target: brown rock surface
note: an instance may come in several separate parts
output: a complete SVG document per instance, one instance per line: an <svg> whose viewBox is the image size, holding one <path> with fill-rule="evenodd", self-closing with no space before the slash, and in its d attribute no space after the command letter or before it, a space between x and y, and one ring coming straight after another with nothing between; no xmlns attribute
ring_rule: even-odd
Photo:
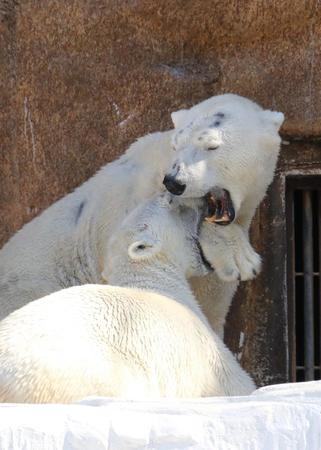
<svg viewBox="0 0 321 450"><path fill-rule="evenodd" d="M189 106L210 96L225 92L232 92L252 98L264 106L284 111L287 119L283 131L289 137L321 137L321 6L316 2L285 0L279 2L198 0L189 1L113 0L72 0L68 1L0 0L0 174L0 244L4 243L15 231L46 207L88 178L102 165L115 158L136 138L151 131L168 129L171 125L170 111Z"/></svg>

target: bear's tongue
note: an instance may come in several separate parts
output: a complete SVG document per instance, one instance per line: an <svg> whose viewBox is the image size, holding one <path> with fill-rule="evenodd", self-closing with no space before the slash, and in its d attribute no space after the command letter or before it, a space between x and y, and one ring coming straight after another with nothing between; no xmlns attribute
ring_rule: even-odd
<svg viewBox="0 0 321 450"><path fill-rule="evenodd" d="M212 223L215 223L219 225L229 225L234 220L235 216L235 212L232 200L230 195L228 191L224 189L219 188L215 188L206 195L205 197L207 204L207 214L205 217L205 221Z"/></svg>

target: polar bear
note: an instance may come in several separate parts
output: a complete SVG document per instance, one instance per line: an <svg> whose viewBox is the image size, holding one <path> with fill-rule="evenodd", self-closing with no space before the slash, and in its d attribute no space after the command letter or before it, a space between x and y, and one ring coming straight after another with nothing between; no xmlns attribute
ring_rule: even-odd
<svg viewBox="0 0 321 450"><path fill-rule="evenodd" d="M280 148L281 139L278 132L284 120L284 115L280 112L265 110L248 99L229 94L210 98L188 110L182 110L172 114L175 130L172 135L171 141L174 155L164 178L165 187L175 195L187 198L200 197L205 194L214 186L224 188L229 195L222 202L233 206L226 209L221 206L216 223L204 223L200 240L205 256L215 269L216 274L208 276L206 280L192 279L192 286L208 318L218 333L222 336L226 315L238 284L238 279L250 279L260 271L260 259L249 244L248 235L249 227L255 211L273 178ZM219 226L230 222L231 215L235 222L226 227ZM215 297L215 303L210 300Z"/></svg>
<svg viewBox="0 0 321 450"><path fill-rule="evenodd" d="M203 205L193 209L185 207L173 208L165 196L161 195L136 208L126 219L110 240L105 269L110 285L86 285L68 288L32 302L11 314L0 323L0 402L49 402L70 403L91 395L108 396L132 399L154 399L166 397L195 397L229 395L246 395L256 389L252 379L242 368L221 340L213 331L192 293L187 278L193 275L201 276L207 273L197 239L197 234L202 216Z"/></svg>
<svg viewBox="0 0 321 450"><path fill-rule="evenodd" d="M58 201L29 223L10 239L0 252L0 319L6 317L9 313L31 301L63 288L89 283L103 283L103 277L105 244L127 214L139 204L164 189L163 183L164 175L172 168L176 152L172 146L172 138L176 139L175 129L145 136L139 139L117 160L105 166L94 176L70 194ZM222 336L226 313L238 282L234 278L250 279L258 269L259 259L249 243L247 230L255 208L260 201L272 179L280 142L277 130L281 122L280 114L264 110L249 100L233 94L224 94L204 101L189 110L173 113L174 126L181 127L185 116L188 121L199 117L200 122L212 116L223 107L230 112L226 119L230 124L227 130L231 133L230 148L226 155L229 171L222 168L219 181L213 178L213 185L218 182L225 188L225 173L227 188L231 193L236 210L236 222L224 228L209 224L205 226L202 240L212 265L217 270L198 283L197 279L192 280L196 296L215 330ZM244 172L238 154L247 156L247 176L243 176ZM205 158L213 158L212 152L204 150L202 154ZM215 246L211 245L211 229L215 230ZM229 282L219 279L223 277L232 272ZM220 165L224 164L224 153L220 153ZM258 160L268 166L258 167ZM197 175L202 178L203 174L201 169ZM234 123L236 132L232 134ZM212 247L213 253L209 254Z"/></svg>

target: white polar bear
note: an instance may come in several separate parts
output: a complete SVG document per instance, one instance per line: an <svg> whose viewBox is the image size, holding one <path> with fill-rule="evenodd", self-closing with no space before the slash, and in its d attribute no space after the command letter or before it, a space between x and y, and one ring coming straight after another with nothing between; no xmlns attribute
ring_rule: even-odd
<svg viewBox="0 0 321 450"><path fill-rule="evenodd" d="M134 210L112 238L105 268L109 280L113 285L86 285L65 289L33 302L12 313L0 323L0 402L50 402L69 403L90 395L111 396L133 399L144 399L168 397L196 397L220 395L247 395L256 388L253 382L221 340L213 331L197 302L190 288L187 277L193 275L204 275L206 271L197 240L201 211L182 207L173 209L163 195Z"/></svg>
<svg viewBox="0 0 321 450"><path fill-rule="evenodd" d="M117 160L105 166L94 176L74 191L54 204L13 236L0 252L0 319L32 300L69 286L103 282L101 274L104 269L104 252L105 244L127 214L139 204L162 190L164 176L172 166L175 155L171 142L175 130L145 136L136 142ZM220 179L213 178L213 185L218 182L231 192L237 215L235 223L215 231L216 247L208 244L214 238L211 234L217 227L212 224L205 225L202 239L208 257L219 276L211 274L200 282L193 280L195 294L215 330L222 336L226 313L237 286L237 281L227 282L220 280L219 275L229 279L253 277L253 270L258 268L258 258L248 242L248 227L256 207L261 200L272 178L279 150L278 130L283 116L278 113L264 110L254 103L237 95L225 94L205 101L187 111L173 113L174 124L180 126L184 119L193 120L197 117L211 128L209 120L224 109L226 116L225 125L230 140L227 152L200 150L198 166L202 169L194 174L202 179L205 172L207 158L212 161L214 153L222 156L216 162L220 164ZM193 195L189 186L187 192ZM223 247L225 258L221 257ZM211 184L207 178L206 183Z"/></svg>
<svg viewBox="0 0 321 450"><path fill-rule="evenodd" d="M202 197L214 186L226 189L229 193L234 207L235 221L226 228L212 223L204 223L200 240L205 256L216 270L216 276L209 275L206 281L197 279L192 280L192 286L208 318L218 333L222 335L226 315L238 283L237 279L251 279L260 269L260 259L254 252L248 241L248 230L255 211L273 177L280 148L280 138L278 131L284 119L283 113L263 109L249 100L232 95L224 95L211 98L188 110L181 110L171 115L176 128L172 138L172 145L175 152L171 165L166 174L164 182L169 191L182 197ZM225 284L222 280L230 282Z"/></svg>

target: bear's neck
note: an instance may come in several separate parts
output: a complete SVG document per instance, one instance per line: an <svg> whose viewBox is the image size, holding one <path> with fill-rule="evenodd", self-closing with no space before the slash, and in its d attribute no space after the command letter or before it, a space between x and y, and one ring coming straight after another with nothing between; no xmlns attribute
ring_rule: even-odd
<svg viewBox="0 0 321 450"><path fill-rule="evenodd" d="M166 265L161 264L145 267L138 267L138 264L133 263L128 265L128 267L122 266L121 270L117 270L112 274L108 280L108 284L124 287L140 289L154 292L172 299L186 306L207 322L198 304L185 275L178 266L169 263Z"/></svg>
<svg viewBox="0 0 321 450"><path fill-rule="evenodd" d="M97 188L98 194L94 210L96 231L97 245L101 254L105 257L106 247L107 242L111 235L118 230L120 224L130 212L143 202L151 198L156 194L166 190L162 183L165 174L171 162L173 154L170 143L173 130L148 135L141 138L130 146L128 150L117 160L113 162L112 171L109 163L100 174L101 183ZM104 197L103 192L109 193ZM114 201L110 201L111 194Z"/></svg>
<svg viewBox="0 0 321 450"><path fill-rule="evenodd" d="M102 282L101 274L106 253L106 248L108 240L128 214L142 202L165 189L162 183L166 171L170 165L173 154L170 143L173 130L155 133L142 137L132 144L126 152L118 159L101 168L94 176L80 186L71 194L62 200L64 206L63 211L70 211L68 218L68 231L65 227L62 231L53 229L59 243L59 252L54 251L59 259L59 269L58 280L63 287L86 283L97 283ZM62 204L58 202L56 208ZM62 218L62 223L66 222Z"/></svg>

